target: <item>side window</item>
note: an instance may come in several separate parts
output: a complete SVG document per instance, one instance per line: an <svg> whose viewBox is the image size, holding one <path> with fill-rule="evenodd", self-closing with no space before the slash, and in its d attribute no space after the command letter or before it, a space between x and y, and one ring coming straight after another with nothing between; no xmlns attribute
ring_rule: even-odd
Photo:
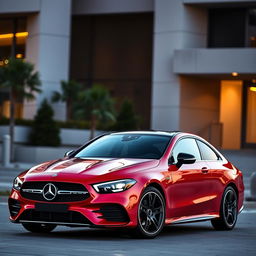
<svg viewBox="0 0 256 256"><path fill-rule="evenodd" d="M172 152L173 161L176 163L177 161L177 157L179 153L186 153L191 154L195 156L196 160L201 160L201 158L199 150L196 142L195 139L190 138L186 138L177 142L177 143L174 147L173 151Z"/></svg>
<svg viewBox="0 0 256 256"><path fill-rule="evenodd" d="M202 157L202 160L218 160L219 158L218 156L209 146L202 142L198 140L197 141Z"/></svg>

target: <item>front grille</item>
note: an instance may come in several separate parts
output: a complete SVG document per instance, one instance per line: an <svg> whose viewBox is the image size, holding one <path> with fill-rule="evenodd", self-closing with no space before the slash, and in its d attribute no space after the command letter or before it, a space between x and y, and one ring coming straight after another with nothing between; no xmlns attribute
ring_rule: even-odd
<svg viewBox="0 0 256 256"><path fill-rule="evenodd" d="M42 212L31 209L29 210L25 210L21 215L19 219L19 221L29 221L44 222L63 223L72 225L73 224L87 224L91 225L92 223L84 216L81 213L73 211L69 211L64 213L54 212Z"/></svg>
<svg viewBox="0 0 256 256"><path fill-rule="evenodd" d="M117 222L129 222L129 217L127 213L124 208L120 205L116 204L104 204L106 205L102 205L99 210L93 211L102 214L102 216L98 216L98 218L104 219L108 221Z"/></svg>
<svg viewBox="0 0 256 256"><path fill-rule="evenodd" d="M23 183L21 190L21 194L24 198L32 200L38 201L65 202L70 202L81 201L85 200L90 197L89 193L85 187L81 184L76 183L58 182L43 182L39 181L41 182L27 182ZM43 193L44 188L47 184L51 184L55 186L56 188L56 195L52 200L51 198L47 200L44 196Z"/></svg>
<svg viewBox="0 0 256 256"><path fill-rule="evenodd" d="M10 198L9 198L8 202L10 214L12 218L13 217L17 216L21 208L20 202L14 199Z"/></svg>

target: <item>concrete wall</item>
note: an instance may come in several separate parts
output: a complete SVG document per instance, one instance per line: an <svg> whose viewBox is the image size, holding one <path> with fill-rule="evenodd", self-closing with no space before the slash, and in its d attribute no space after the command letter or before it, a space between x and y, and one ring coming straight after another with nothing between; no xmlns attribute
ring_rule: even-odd
<svg viewBox="0 0 256 256"><path fill-rule="evenodd" d="M223 134L222 149L240 149L241 145L241 122L242 100L242 81L236 81L232 80L228 81L223 80L221 83L221 90L220 113L220 120L223 124Z"/></svg>
<svg viewBox="0 0 256 256"><path fill-rule="evenodd" d="M60 136L62 145L77 146L79 146L89 141L90 137L90 132L89 130L75 129L61 128L60 132ZM16 126L15 129L15 140L14 138L15 143L21 143L25 144L29 142L29 136L31 131L31 127L21 126ZM9 126L0 126L0 141L2 141L2 139L5 134L9 134ZM96 136L97 136L107 132L104 131L96 131Z"/></svg>
<svg viewBox="0 0 256 256"><path fill-rule="evenodd" d="M252 74L256 75L256 53L255 48L232 48L226 49L188 49L176 50L174 54L174 72L178 74L230 74L233 72L237 72L240 74Z"/></svg>
<svg viewBox="0 0 256 256"><path fill-rule="evenodd" d="M243 3L243 1L247 3L247 4L250 3L255 4L255 0L183 0L184 4L222 4L223 7L223 4L229 4L229 7L231 3L232 4L239 3L241 7L241 3Z"/></svg>
<svg viewBox="0 0 256 256"><path fill-rule="evenodd" d="M43 93L38 95L36 102L25 102L24 107L24 119L31 119L35 116L36 109L44 97L50 99L53 91L60 90L60 80L67 80L69 77L69 55L70 33L71 11L71 0L42 0L40 6L40 12L37 14L29 15L27 22L27 30L29 34L26 45L26 60L35 64L36 69L40 72L42 83L42 89ZM65 120L65 106L62 102L58 104L54 104L55 118L61 120Z"/></svg>
<svg viewBox="0 0 256 256"><path fill-rule="evenodd" d="M18 145L14 145L14 162L21 163L23 167L24 163L28 164L31 163L31 165L40 163L46 161L62 158L66 152L78 148L76 147L69 146L65 147L45 147L39 146L41 147L32 146ZM0 141L0 165L1 167L2 155L2 144Z"/></svg>
<svg viewBox="0 0 256 256"><path fill-rule="evenodd" d="M218 80L200 78L190 77L182 77L181 75L180 80L181 91L180 98L180 126L181 130L197 134L212 142L217 146L216 143L217 139L213 141L211 134L211 130L213 125L219 122L219 106L220 86Z"/></svg>
<svg viewBox="0 0 256 256"><path fill-rule="evenodd" d="M14 142L17 143L27 143L29 140L29 136L31 129L26 126L18 126L16 125L14 129L14 135L15 133ZM9 134L9 126L7 125L1 125L0 128L0 141L2 141L4 135Z"/></svg>
<svg viewBox="0 0 256 256"><path fill-rule="evenodd" d="M72 3L72 12L74 15L89 14L100 14L121 13L127 13L146 12L153 11L154 6L153 2L155 1L153 0L100 0L73 0Z"/></svg>
<svg viewBox="0 0 256 256"><path fill-rule="evenodd" d="M17 145L15 146L14 161L18 162L29 163L40 163L46 161L62 158L66 152L75 149L75 147L60 147L56 148L52 147L45 147L39 146L41 147L27 146L21 145Z"/></svg>
<svg viewBox="0 0 256 256"><path fill-rule="evenodd" d="M25 13L36 12L40 11L40 0L0 0L0 14L17 13Z"/></svg>
<svg viewBox="0 0 256 256"><path fill-rule="evenodd" d="M190 47L205 47L206 45L207 13L205 9L188 6L183 6L183 1L179 0L170 1L168 0L156 0L154 9L155 11L154 36L153 65L153 75L151 113L151 126L153 129L174 130L180 129L180 89L179 80L173 71L173 58L175 50Z"/></svg>

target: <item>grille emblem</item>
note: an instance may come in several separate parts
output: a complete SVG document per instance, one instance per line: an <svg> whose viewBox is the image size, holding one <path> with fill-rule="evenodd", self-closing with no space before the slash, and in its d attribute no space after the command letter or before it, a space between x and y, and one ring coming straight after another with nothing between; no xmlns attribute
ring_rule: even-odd
<svg viewBox="0 0 256 256"><path fill-rule="evenodd" d="M54 199L55 198L57 194L57 190L56 186L51 183L49 183L45 185L43 189L43 196L46 200L50 201Z"/></svg>

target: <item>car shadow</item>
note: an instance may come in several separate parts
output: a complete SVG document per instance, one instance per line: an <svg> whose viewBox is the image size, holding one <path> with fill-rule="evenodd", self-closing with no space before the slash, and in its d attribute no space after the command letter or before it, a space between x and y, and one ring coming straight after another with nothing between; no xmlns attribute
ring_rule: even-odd
<svg viewBox="0 0 256 256"><path fill-rule="evenodd" d="M176 236L183 235L181 236L195 234L201 233L212 232L215 230L209 225L210 226L203 225L205 226L200 225L190 224L185 224L187 225L181 224L183 225L172 225L164 227L164 228L161 233L162 236L167 236L174 235Z"/></svg>
<svg viewBox="0 0 256 256"><path fill-rule="evenodd" d="M88 240L101 240L108 241L130 239L136 239L129 230L125 229L108 229L88 228L84 229L73 228L60 230L58 228L50 233L31 233L26 231L14 234L20 237L35 237L60 238ZM161 237L186 235L190 235L209 232L215 232L211 226L189 225L172 225L170 226L166 226L158 236L159 238Z"/></svg>

